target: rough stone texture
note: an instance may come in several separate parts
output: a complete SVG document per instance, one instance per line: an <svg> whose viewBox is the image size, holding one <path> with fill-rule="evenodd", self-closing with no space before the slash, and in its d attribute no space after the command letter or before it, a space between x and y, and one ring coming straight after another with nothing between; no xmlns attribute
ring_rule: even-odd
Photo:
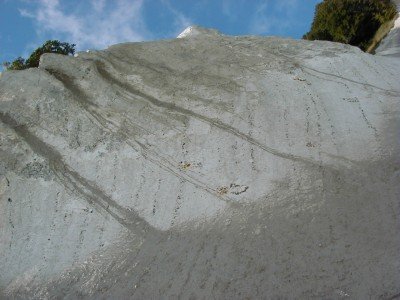
<svg viewBox="0 0 400 300"><path fill-rule="evenodd" d="M81 53L76 57L45 54L38 69L5 72L0 79L0 286L4 298L91 298L95 299L216 298L263 298L388 299L400 293L400 207L399 152L400 62L397 58L365 54L356 48L335 43L274 38L224 36L210 30L192 28L178 39L154 42L120 44L103 51Z"/></svg>

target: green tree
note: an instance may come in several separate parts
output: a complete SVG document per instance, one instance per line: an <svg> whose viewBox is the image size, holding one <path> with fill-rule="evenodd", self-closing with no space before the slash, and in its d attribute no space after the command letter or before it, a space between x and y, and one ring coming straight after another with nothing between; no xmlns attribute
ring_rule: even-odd
<svg viewBox="0 0 400 300"><path fill-rule="evenodd" d="M21 57L19 57L12 62L7 62L3 63L3 66L7 68L9 70L21 70L25 69L25 59Z"/></svg>
<svg viewBox="0 0 400 300"><path fill-rule="evenodd" d="M9 70L22 70L24 69L38 67L40 58L42 54L47 53L53 53L65 55L73 55L75 52L75 44L71 44L63 42L56 40L48 40L40 47L33 51L29 58L25 60L21 57L19 57L11 63L6 61L3 65Z"/></svg>
<svg viewBox="0 0 400 300"><path fill-rule="evenodd" d="M304 39L313 40L325 40L344 43L356 46L365 51L374 35L382 24L394 18L397 14L395 5L389 0L325 0L317 5L312 25L310 31L303 36Z"/></svg>

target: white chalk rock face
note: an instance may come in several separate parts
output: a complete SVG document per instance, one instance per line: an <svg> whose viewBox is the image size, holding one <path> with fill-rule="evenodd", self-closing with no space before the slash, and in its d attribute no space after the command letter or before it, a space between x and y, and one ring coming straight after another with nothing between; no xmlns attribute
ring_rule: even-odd
<svg viewBox="0 0 400 300"><path fill-rule="evenodd" d="M38 69L4 72L0 80L0 288L5 298L106 298L121 299L196 298L389 298L399 293L400 261L399 180L400 62L397 58L365 54L356 48L335 43L301 41L277 38L223 36L212 30L193 27L181 34L179 39L155 42L118 44L103 51L81 52L77 58L45 53Z"/></svg>
<svg viewBox="0 0 400 300"><path fill-rule="evenodd" d="M177 38L189 38L198 36L202 36L203 39L206 35L218 36L216 35L222 35L216 30L212 29L208 29L204 28L194 25L188 27L177 36Z"/></svg>

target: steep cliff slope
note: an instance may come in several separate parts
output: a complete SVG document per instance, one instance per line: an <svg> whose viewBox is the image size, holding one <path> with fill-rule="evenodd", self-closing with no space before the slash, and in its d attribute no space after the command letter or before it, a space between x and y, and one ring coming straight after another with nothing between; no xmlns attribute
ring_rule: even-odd
<svg viewBox="0 0 400 300"><path fill-rule="evenodd" d="M181 298L285 298L388 298L400 293L399 147L400 61L395 58L365 54L356 48L335 43L274 38L223 36L212 30L191 27L178 39L154 42L120 44L103 51L81 53L76 57L45 54L38 69L4 73L0 80L0 285L4 297L31 298Z"/></svg>

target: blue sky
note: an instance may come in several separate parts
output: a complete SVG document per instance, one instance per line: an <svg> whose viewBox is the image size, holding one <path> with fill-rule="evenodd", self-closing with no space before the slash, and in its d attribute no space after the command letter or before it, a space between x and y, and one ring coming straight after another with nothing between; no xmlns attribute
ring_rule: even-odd
<svg viewBox="0 0 400 300"><path fill-rule="evenodd" d="M79 0L0 0L0 62L12 60L19 56L27 57L33 50L49 39L54 39L77 44L77 50L96 49L101 49L116 43L128 41L142 41L163 39L175 37L188 26L195 24L205 27L215 28L223 33L233 35L272 35L299 38L309 29L313 17L315 5L322 1L314 0Z"/></svg>

